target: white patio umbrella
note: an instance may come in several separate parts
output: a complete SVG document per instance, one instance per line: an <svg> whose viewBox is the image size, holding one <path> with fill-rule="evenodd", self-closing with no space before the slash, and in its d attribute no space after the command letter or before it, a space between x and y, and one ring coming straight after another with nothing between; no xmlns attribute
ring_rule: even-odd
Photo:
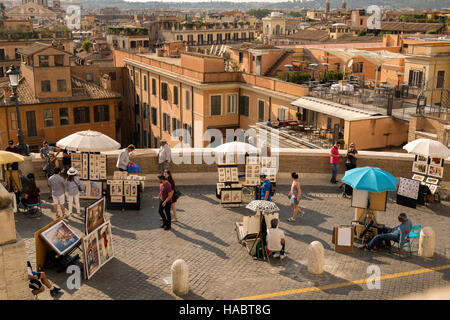
<svg viewBox="0 0 450 320"><path fill-rule="evenodd" d="M231 142L223 144L215 148L214 147L214 152L217 153L231 153L236 154L255 153L259 152L257 148L250 144L236 141L232 142Z"/></svg>
<svg viewBox="0 0 450 320"><path fill-rule="evenodd" d="M411 153L428 157L443 158L445 159L450 156L450 150L444 145L438 141L430 139L422 138L413 141L405 145L403 148L404 149Z"/></svg>
<svg viewBox="0 0 450 320"><path fill-rule="evenodd" d="M65 149L72 151L91 152L95 152L110 151L120 149L121 145L116 141L104 134L96 131L86 130L88 131L81 131L68 136L60 140L56 144L56 146Z"/></svg>

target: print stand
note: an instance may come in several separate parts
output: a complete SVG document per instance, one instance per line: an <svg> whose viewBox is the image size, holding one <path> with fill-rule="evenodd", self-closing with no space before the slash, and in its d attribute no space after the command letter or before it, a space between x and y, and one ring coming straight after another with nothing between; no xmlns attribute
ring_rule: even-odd
<svg viewBox="0 0 450 320"><path fill-rule="evenodd" d="M55 220L35 233L35 240L36 262L37 270L40 271L44 269L47 266L57 267L57 272L59 273L64 271L68 266L72 264L79 259L79 255L71 256L71 255L77 248L81 251L80 247L81 243L80 239L68 250L61 254L60 254L45 241L41 235L43 233L57 224L61 221L63 221L62 217ZM47 260L51 252L55 252L56 259L50 264Z"/></svg>
<svg viewBox="0 0 450 320"><path fill-rule="evenodd" d="M222 164L218 166L218 178L217 191L216 193L219 197L223 206L230 207L239 207L242 203L242 186L239 182L238 170L238 166L235 164Z"/></svg>
<svg viewBox="0 0 450 320"><path fill-rule="evenodd" d="M420 184L418 197L416 202L419 204L425 205L425 201L430 202L439 201L440 197L438 190L440 189L440 182L443 177L444 169L444 159L442 158L428 157L420 155L416 155L413 163L412 172L413 172L412 179L420 182ZM407 206L411 206L413 204L408 199L404 199L400 198L400 201ZM426 195L432 195L429 199Z"/></svg>
<svg viewBox="0 0 450 320"><path fill-rule="evenodd" d="M102 197L103 183L106 179L106 167L107 157L103 153L103 155L98 152L85 152L81 153L73 152L71 155L71 161L72 165L79 173L81 182L84 190L80 194L80 199L99 199Z"/></svg>
<svg viewBox="0 0 450 320"><path fill-rule="evenodd" d="M121 171L115 171L114 176L112 180L107 180L107 189L106 193L107 205L107 210L140 210L141 202L141 194L144 189L145 174L131 174Z"/></svg>

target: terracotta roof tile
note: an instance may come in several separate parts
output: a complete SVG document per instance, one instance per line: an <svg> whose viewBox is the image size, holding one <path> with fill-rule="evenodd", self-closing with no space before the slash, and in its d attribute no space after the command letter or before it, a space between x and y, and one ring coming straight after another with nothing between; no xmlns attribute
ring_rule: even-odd
<svg viewBox="0 0 450 320"><path fill-rule="evenodd" d="M45 103L58 103L82 100L116 99L121 97L121 94L103 88L94 83L86 81L82 79L72 75L72 96L68 97L54 98L39 98L34 95L30 85L25 78L22 78L18 88L18 92L20 105L29 105ZM9 82L0 82L0 105L14 105L14 102L9 101L9 99L5 99L5 92L9 90Z"/></svg>

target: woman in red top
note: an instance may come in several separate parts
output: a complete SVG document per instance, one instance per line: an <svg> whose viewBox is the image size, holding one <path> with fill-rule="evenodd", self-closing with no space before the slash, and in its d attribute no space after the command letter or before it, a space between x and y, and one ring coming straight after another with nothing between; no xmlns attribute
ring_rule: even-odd
<svg viewBox="0 0 450 320"><path fill-rule="evenodd" d="M165 170L164 173L164 175L170 184L173 192L174 192L175 195L176 190L175 183L172 176L170 171L169 170ZM172 221L173 222L177 222L176 203L177 199L173 196L171 200L171 207L174 217Z"/></svg>
<svg viewBox="0 0 450 320"><path fill-rule="evenodd" d="M26 207L27 203L29 205L38 203L40 194L40 190L36 185L34 176L31 172L27 177L29 180L27 190L25 191L24 198L22 198L22 205L23 203Z"/></svg>

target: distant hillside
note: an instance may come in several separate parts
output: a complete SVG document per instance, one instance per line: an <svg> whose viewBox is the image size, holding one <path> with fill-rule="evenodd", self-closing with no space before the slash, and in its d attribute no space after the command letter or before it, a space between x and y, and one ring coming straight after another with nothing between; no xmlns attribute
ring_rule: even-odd
<svg viewBox="0 0 450 320"><path fill-rule="evenodd" d="M193 2L162 2L158 1L142 2L126 2L122 0L81 0L81 4L86 8L118 7L122 9L215 9L221 9L228 10L232 9L241 10L246 10L258 8L279 9L323 8L326 0L315 0L311 1L283 2L276 3L268 2L229 2L225 1ZM377 5L388 8L428 9L435 9L450 8L450 0L347 0L347 6L349 9L360 8L365 8L369 5ZM331 8L337 8L341 6L341 0L330 0Z"/></svg>

